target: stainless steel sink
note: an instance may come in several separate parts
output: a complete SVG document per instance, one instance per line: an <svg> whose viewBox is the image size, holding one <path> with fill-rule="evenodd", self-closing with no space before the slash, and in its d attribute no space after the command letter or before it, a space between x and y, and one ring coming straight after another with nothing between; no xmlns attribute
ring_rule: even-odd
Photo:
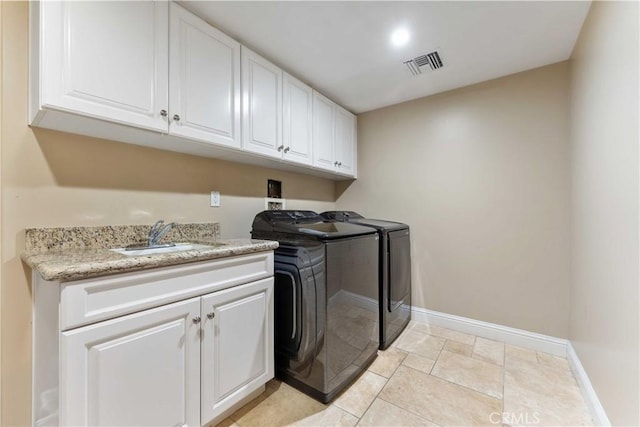
<svg viewBox="0 0 640 427"><path fill-rule="evenodd" d="M221 243L202 244L185 242L187 243L172 243L160 244L151 246L138 244L131 245L123 248L115 248L110 250L126 256L137 256L157 254L176 252L191 250L197 250L208 249L225 245Z"/></svg>

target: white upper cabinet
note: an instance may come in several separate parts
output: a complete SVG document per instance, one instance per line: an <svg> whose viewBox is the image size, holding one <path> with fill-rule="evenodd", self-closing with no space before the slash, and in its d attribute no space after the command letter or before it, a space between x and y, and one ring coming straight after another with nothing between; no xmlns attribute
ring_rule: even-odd
<svg viewBox="0 0 640 427"><path fill-rule="evenodd" d="M335 164L334 146L335 136L334 128L335 118L335 104L327 98L314 91L313 94L313 147L314 153L313 162L314 166L320 167L329 170L335 170Z"/></svg>
<svg viewBox="0 0 640 427"><path fill-rule="evenodd" d="M243 46L242 51L243 95L243 148L249 151L299 164L311 165L312 161L312 88L284 72L279 68Z"/></svg>
<svg viewBox="0 0 640 427"><path fill-rule="evenodd" d="M168 109L168 3L139 1L127 2L45 1L31 5L32 27L36 28L37 46L31 53L31 72L39 73L39 88L32 90L31 120L37 123L36 115L41 107L79 113L97 118L165 132L168 124L160 112Z"/></svg>
<svg viewBox="0 0 640 427"><path fill-rule="evenodd" d="M335 165L340 173L356 175L356 116L341 107L336 106L335 127L335 155L337 163Z"/></svg>
<svg viewBox="0 0 640 427"><path fill-rule="evenodd" d="M265 155L272 157L281 158L284 147L282 143L282 70L273 64L243 46L242 51L242 92L243 148L248 151Z"/></svg>
<svg viewBox="0 0 640 427"><path fill-rule="evenodd" d="M169 68L170 84L169 133L185 137L239 148L241 144L240 131L240 44L175 3L170 3L170 54Z"/></svg>
<svg viewBox="0 0 640 427"><path fill-rule="evenodd" d="M329 99L314 91L313 96L313 128L314 166L335 172L355 177L356 173L356 116L342 108Z"/></svg>
<svg viewBox="0 0 640 427"><path fill-rule="evenodd" d="M312 112L313 104L313 92L310 87L286 73L283 74L283 159L302 164L311 165L312 161L312 126L313 116Z"/></svg>
<svg viewBox="0 0 640 427"><path fill-rule="evenodd" d="M355 117L280 68L248 49L174 2L158 1L37 1L30 1L30 83L29 106L30 125L168 150L312 174L335 179L351 178L356 176L356 148Z"/></svg>

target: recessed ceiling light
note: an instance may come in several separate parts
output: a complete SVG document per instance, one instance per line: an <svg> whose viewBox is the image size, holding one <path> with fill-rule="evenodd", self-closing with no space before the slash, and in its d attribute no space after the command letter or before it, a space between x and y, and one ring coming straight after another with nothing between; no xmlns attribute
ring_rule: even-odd
<svg viewBox="0 0 640 427"><path fill-rule="evenodd" d="M391 35L391 39L390 37L391 42L394 46L399 47L404 46L409 41L410 37L409 31L404 28L398 28L400 29L396 29Z"/></svg>

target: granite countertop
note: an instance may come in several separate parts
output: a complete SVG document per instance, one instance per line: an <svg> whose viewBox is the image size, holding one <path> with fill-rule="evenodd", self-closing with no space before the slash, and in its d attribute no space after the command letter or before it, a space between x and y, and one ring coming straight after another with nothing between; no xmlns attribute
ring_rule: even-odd
<svg viewBox="0 0 640 427"><path fill-rule="evenodd" d="M219 240L219 226L216 222L203 224L180 224L164 237L164 241L197 243L194 249L145 255L123 255L109 249L123 247L136 242L144 241L150 226L140 226L78 227L27 229L25 233L25 250L21 256L23 261L42 276L45 280L66 282L102 276L227 257L272 250L278 247L278 243L274 241L243 239Z"/></svg>

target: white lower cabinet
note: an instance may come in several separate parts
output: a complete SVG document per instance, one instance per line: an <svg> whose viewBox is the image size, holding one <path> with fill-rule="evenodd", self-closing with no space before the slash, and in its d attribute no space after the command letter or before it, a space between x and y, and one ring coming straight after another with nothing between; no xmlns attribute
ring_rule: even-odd
<svg viewBox="0 0 640 427"><path fill-rule="evenodd" d="M34 425L135 426L196 426L219 422L264 389L264 384L274 376L273 307L273 254L269 252L193 264L66 283L46 282L34 273ZM126 297L130 313L65 330L65 311L84 312L88 307L63 303L67 292L77 292L79 288L116 307L122 307L122 297ZM170 292L177 301L141 310L136 308L153 298L150 291L155 292ZM109 313L103 304L98 310L95 300L89 300L89 307L98 313Z"/></svg>
<svg viewBox="0 0 640 427"><path fill-rule="evenodd" d="M240 399L245 397L274 376L273 317L273 278L214 293L201 298L203 320L201 353L202 357L202 404L201 409L203 422L213 419L234 406Z"/></svg>
<svg viewBox="0 0 640 427"><path fill-rule="evenodd" d="M200 390L200 350L199 325L192 322L200 313L199 297L187 300L62 333L61 342L61 395L61 425L108 426L136 426L187 425L196 426L200 424L199 402Z"/></svg>

